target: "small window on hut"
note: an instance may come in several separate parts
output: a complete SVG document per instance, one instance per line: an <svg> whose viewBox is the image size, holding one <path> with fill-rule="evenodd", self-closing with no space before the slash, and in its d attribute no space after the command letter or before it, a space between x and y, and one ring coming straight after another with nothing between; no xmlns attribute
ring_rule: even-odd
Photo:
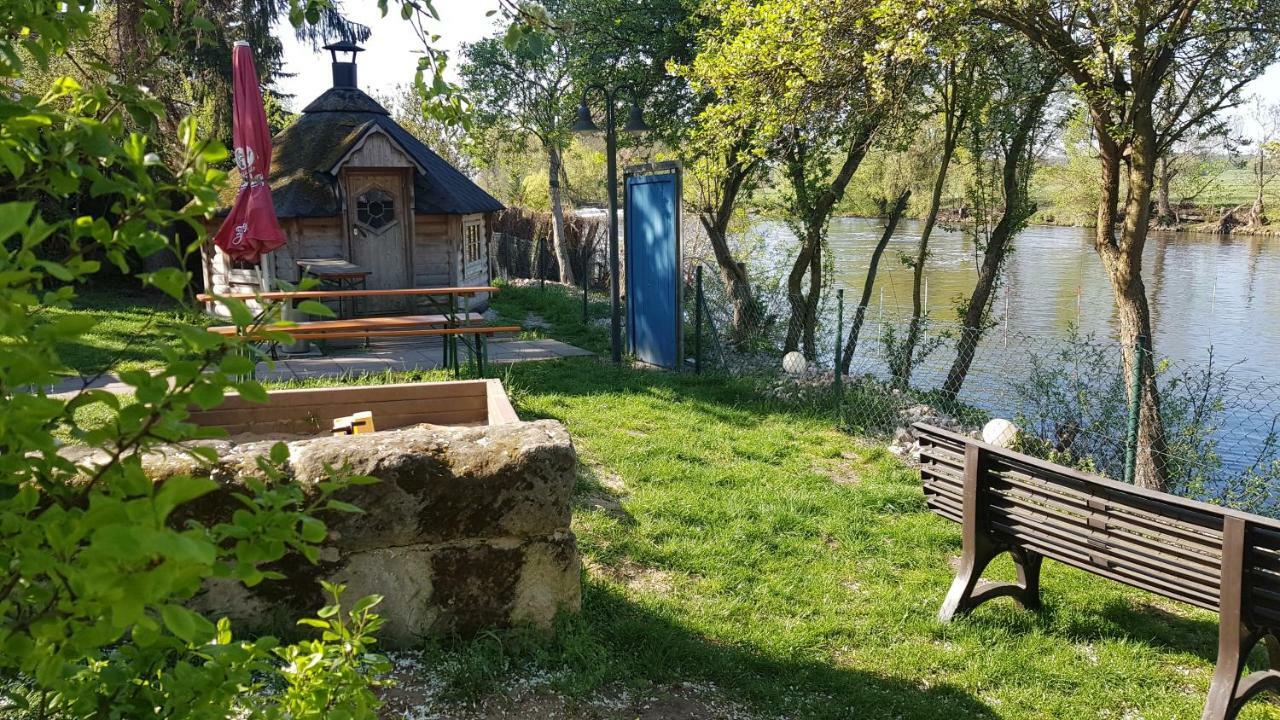
<svg viewBox="0 0 1280 720"><path fill-rule="evenodd" d="M395 222L394 200L390 194L380 189L372 189L356 197L356 219L359 226L378 234Z"/></svg>
<svg viewBox="0 0 1280 720"><path fill-rule="evenodd" d="M464 237L465 259L468 263L474 262L482 259L482 225L478 222L464 224L463 230Z"/></svg>

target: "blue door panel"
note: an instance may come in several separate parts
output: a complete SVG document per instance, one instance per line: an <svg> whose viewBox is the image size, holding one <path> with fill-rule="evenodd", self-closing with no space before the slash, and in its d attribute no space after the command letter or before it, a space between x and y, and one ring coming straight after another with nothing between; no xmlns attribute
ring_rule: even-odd
<svg viewBox="0 0 1280 720"><path fill-rule="evenodd" d="M627 177L626 186L627 197L625 222L628 341L633 354L641 361L666 368L676 368L679 364L679 266L678 227L676 215L678 185L674 174Z"/></svg>

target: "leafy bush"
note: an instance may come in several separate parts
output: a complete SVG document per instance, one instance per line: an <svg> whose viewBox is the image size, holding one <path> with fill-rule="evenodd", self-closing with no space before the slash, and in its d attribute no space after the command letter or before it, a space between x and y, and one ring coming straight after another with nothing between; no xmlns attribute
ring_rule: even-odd
<svg viewBox="0 0 1280 720"><path fill-rule="evenodd" d="M1270 417L1270 430L1246 467L1228 464L1221 445L1227 431L1223 424L1235 412L1249 411L1258 416L1264 409L1250 406L1251 398L1274 395L1274 389L1235 377L1231 367L1219 367L1211 350L1206 365L1188 367L1161 362L1156 369L1162 397L1161 411L1166 435L1166 491L1266 515L1280 516L1280 442L1275 427L1280 418ZM1014 386L1018 423L1022 428L1018 449L1047 460L1116 478L1123 478L1128 422L1127 394L1118 347L1071 329L1067 340L1046 354L1031 353L1028 375Z"/></svg>
<svg viewBox="0 0 1280 720"><path fill-rule="evenodd" d="M98 19L88 3L37 0L0 4L2 25L17 30L0 35L0 283L0 680L0 714L41 718L172 717L195 718L373 717L376 702L366 678L383 664L368 648L378 623L370 611L377 598L362 600L339 621L339 588L329 588L335 602L308 624L322 628L319 639L287 647L270 637L237 641L225 619L216 623L185 606L209 578L229 579L252 585L273 579L270 563L293 551L314 559L327 532L319 512L353 510L331 497L354 480L335 477L310 500L284 476L285 448L279 445L246 482L239 509L224 522L187 519L182 507L217 487L205 477L177 476L155 483L144 473L142 456L159 445L210 436L188 421L188 407L216 407L229 389L249 398L266 398L259 384L242 379L255 365L240 342L183 325L157 373L135 370L120 373L136 400L126 405L113 393L88 388L58 397L42 390L72 373L62 352L92 331L92 316L45 311L70 308L78 287L109 264L130 275L132 259L168 250L182 260L199 246L202 222L225 175L213 167L227 156L224 147L202 140L190 118L179 123L180 147L161 158L149 139L165 109L142 87L122 84L102 66L85 76L107 78L91 85L64 76L39 89L18 81L28 65L48 73L51 60L88 37ZM201 25L188 4L145 3L143 20L152 33L136 60L142 68L179 49ZM175 267L136 275L183 303L190 274ZM229 303L235 323L247 327L263 320L243 304ZM74 461L53 430L97 452ZM186 446L191 457L208 464L218 460L211 447ZM176 246L170 232L183 226L195 229L195 242Z"/></svg>

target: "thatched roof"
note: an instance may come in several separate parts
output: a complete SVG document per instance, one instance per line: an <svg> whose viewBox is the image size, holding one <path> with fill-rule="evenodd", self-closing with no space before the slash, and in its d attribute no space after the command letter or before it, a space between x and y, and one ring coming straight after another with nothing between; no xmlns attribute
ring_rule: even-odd
<svg viewBox="0 0 1280 720"><path fill-rule="evenodd" d="M329 172L367 133L380 129L404 150L424 172L414 172L415 212L422 214L469 214L501 210L503 205L393 121L386 109L357 88L336 87L328 90L306 107L298 120L273 138L273 161L268 178L277 215L281 218L324 217L339 215L337 179ZM239 187L230 183L221 197L223 208L231 206Z"/></svg>

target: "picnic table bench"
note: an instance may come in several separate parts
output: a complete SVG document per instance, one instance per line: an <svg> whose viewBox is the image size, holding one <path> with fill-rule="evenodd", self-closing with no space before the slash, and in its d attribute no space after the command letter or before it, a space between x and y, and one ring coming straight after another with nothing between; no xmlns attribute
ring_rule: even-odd
<svg viewBox="0 0 1280 720"><path fill-rule="evenodd" d="M458 341L467 345L476 361L478 370L483 374L485 359L485 339L499 333L519 332L522 328L512 325L491 326L483 324L483 315L469 311L469 300L477 294L498 292L498 288L489 286L358 290L333 290L273 291L219 295L197 294L197 301L214 304L221 298L264 301L335 300L370 297L403 297L426 300L434 306L436 313L393 316L376 316L292 323L273 323L256 327L250 331L249 337L271 341L271 353L274 358L276 347L269 333L285 333L296 341L309 340L364 339L421 336L441 336L443 340L444 365L459 370ZM212 332L229 336L242 331L235 326L217 326L208 329ZM459 298L463 301L463 309L459 310Z"/></svg>
<svg viewBox="0 0 1280 720"><path fill-rule="evenodd" d="M1011 596L1028 609L1039 609L1041 560L1052 559L1096 575L1220 614L1217 662L1202 720L1230 720L1255 694L1280 688L1280 521L1134 486L1064 467L925 424L915 424L920 450L920 469L927 505L937 514L962 525L963 552L957 574L938 614L945 623L993 598ZM982 574L992 559L1008 551L1017 567L1017 583L981 581ZM1248 656L1260 641L1265 643L1270 668L1242 676Z"/></svg>

